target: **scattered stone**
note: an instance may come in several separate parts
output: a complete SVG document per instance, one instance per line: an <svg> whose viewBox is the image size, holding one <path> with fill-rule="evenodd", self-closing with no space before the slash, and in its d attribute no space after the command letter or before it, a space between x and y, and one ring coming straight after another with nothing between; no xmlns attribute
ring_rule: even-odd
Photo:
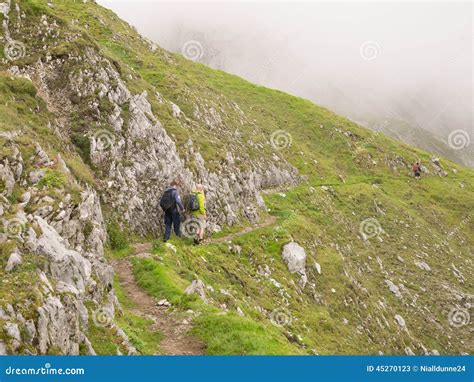
<svg viewBox="0 0 474 382"><path fill-rule="evenodd" d="M314 263L315 268L317 272L317 273L321 275L322 274L321 269L321 267L319 263L315 262Z"/></svg>
<svg viewBox="0 0 474 382"><path fill-rule="evenodd" d="M6 346L4 342L0 340L0 355L8 355Z"/></svg>
<svg viewBox="0 0 474 382"><path fill-rule="evenodd" d="M22 207L26 206L29 202L31 198L31 193L32 192L28 191L24 193L23 193L20 198L20 206Z"/></svg>
<svg viewBox="0 0 474 382"><path fill-rule="evenodd" d="M172 244L170 243L166 243L165 246L172 251L172 252L177 253L177 251L176 247Z"/></svg>
<svg viewBox="0 0 474 382"><path fill-rule="evenodd" d="M8 272L12 271L16 266L21 265L22 261L21 255L19 253L15 252L13 252L10 256L8 260L7 264L5 268L5 271Z"/></svg>
<svg viewBox="0 0 474 382"><path fill-rule="evenodd" d="M172 110L173 117L178 118L180 117L181 113L181 109L175 104L171 102Z"/></svg>
<svg viewBox="0 0 474 382"><path fill-rule="evenodd" d="M404 350L406 355L414 356L415 354L411 349L410 347L405 347L405 349Z"/></svg>
<svg viewBox="0 0 474 382"><path fill-rule="evenodd" d="M191 284L186 288L185 293L186 295L197 294L206 304L208 301L205 290L206 288L204 284L201 280L197 279L193 280Z"/></svg>
<svg viewBox="0 0 474 382"><path fill-rule="evenodd" d="M242 247L238 245L233 244L229 246L229 251L234 254L240 255L242 251Z"/></svg>
<svg viewBox="0 0 474 382"><path fill-rule="evenodd" d="M243 311L242 311L240 307L237 307L237 314L242 317L245 317L245 315Z"/></svg>
<svg viewBox="0 0 474 382"><path fill-rule="evenodd" d="M431 271L431 269L427 263L423 262L415 261L416 266L423 270L427 271Z"/></svg>
<svg viewBox="0 0 474 382"><path fill-rule="evenodd" d="M390 290L396 297L401 299L402 297L402 295L398 286L394 284L391 280L386 279L385 282L388 286Z"/></svg>
<svg viewBox="0 0 474 382"><path fill-rule="evenodd" d="M397 314L398 315L394 315L396 316L394 317L400 327L405 327L405 321L402 316L401 316Z"/></svg>
<svg viewBox="0 0 474 382"><path fill-rule="evenodd" d="M7 322L3 327L7 336L9 336L13 341L13 345L15 349L20 345L21 338L20 331L17 324L9 322Z"/></svg>
<svg viewBox="0 0 474 382"><path fill-rule="evenodd" d="M272 278L269 278L269 280L276 288L281 289L282 287L282 286L279 282Z"/></svg>
<svg viewBox="0 0 474 382"><path fill-rule="evenodd" d="M36 171L31 171L29 174L29 179L30 183L35 184L37 184L45 175L45 174L43 170L34 170Z"/></svg>
<svg viewBox="0 0 474 382"><path fill-rule="evenodd" d="M166 306L168 307L172 305L170 302L165 299L161 299L163 300L158 301L157 305L160 306Z"/></svg>
<svg viewBox="0 0 474 382"><path fill-rule="evenodd" d="M265 264L264 266L259 265L257 269L257 273L262 276L267 277L271 276L272 273L271 270L268 265Z"/></svg>

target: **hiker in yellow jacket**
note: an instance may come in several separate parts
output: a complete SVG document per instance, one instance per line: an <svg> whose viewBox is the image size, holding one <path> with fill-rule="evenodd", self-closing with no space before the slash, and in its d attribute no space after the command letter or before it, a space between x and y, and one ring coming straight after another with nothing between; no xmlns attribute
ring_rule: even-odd
<svg viewBox="0 0 474 382"><path fill-rule="evenodd" d="M204 238L204 235L206 227L206 218L207 220L205 201L204 190L204 186L201 184L197 184L195 193L199 204L199 209L192 211L191 210L191 214L197 218L199 222L199 227L196 233L196 236L194 240L195 244L200 244Z"/></svg>

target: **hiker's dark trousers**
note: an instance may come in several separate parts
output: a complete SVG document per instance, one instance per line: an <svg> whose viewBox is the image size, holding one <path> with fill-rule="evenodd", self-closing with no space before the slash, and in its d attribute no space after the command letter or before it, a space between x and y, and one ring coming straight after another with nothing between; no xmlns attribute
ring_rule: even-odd
<svg viewBox="0 0 474 382"><path fill-rule="evenodd" d="M169 240L171 233L172 226L174 227L174 231L177 236L181 236L180 227L181 220L180 215L177 209L173 209L170 211L165 211L164 219L165 223L165 230L164 239L165 241Z"/></svg>

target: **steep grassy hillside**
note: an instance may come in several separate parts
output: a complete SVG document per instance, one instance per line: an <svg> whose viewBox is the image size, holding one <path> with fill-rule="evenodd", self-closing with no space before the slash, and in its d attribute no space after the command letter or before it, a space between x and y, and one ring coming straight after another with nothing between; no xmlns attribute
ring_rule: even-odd
<svg viewBox="0 0 474 382"><path fill-rule="evenodd" d="M110 11L90 2L29 0L12 1L8 17L10 38L21 43L20 56L10 59L5 38L0 43L5 55L1 63L0 90L1 162L12 161L11 145L20 146L25 158L32 156L36 141L53 157L60 153L71 173L52 167L36 191L53 195L58 202L68 192L74 195L74 187L98 190L109 229L108 261L129 260L137 284L152 297L172 303L169 311L190 324L190 333L202 343L206 354L394 354L471 353L474 349L472 338L474 219L474 171L444 159L434 160L431 154L370 131L304 99L254 85L235 76L212 69L154 46ZM148 139L133 134L149 120L159 121L184 164L181 170L208 186L212 241L195 247L190 239L172 239L173 248L158 241L159 211L145 207L156 203L160 195L152 185L172 176L174 169L158 180L134 181L133 186L148 197L146 206L125 214L118 208L135 201L114 184L113 172L124 169L119 178L134 178L133 168L144 167L149 161ZM149 333L153 326L128 297L116 277L115 286L124 311L113 321L123 328L139 353L160 353L160 333ZM16 238L2 238L0 306L20 304L22 284L37 266L26 261L11 272L3 270L14 247L21 244ZM90 323L89 338L97 353L124 352L116 333ZM274 178L273 166L290 174L294 168L299 174L279 181L256 181L256 194L264 199L253 220L246 211L248 179ZM296 241L306 252L305 275L290 273L281 255L284 244ZM19 181L8 195L10 209L0 215L6 222L26 190ZM135 257L130 246L132 241L154 241L149 255ZM193 280L203 281L207 301L184 292ZM132 96L119 104L111 94L123 83ZM411 163L421 161L425 170L420 181L410 177ZM95 138L104 132L110 146L103 160ZM215 206L221 198L240 200L233 211ZM139 115L134 107L145 99L151 107ZM214 185L224 180L232 185L215 194ZM262 225L241 234L242 230L258 222ZM30 204L26 213L34 213L40 206ZM12 351L10 339L4 333L1 337ZM23 316L36 319L32 307ZM117 129L115 114L124 121ZM166 168L160 161L153 171ZM220 219L222 213L237 219ZM4 180L0 189L6 196Z"/></svg>

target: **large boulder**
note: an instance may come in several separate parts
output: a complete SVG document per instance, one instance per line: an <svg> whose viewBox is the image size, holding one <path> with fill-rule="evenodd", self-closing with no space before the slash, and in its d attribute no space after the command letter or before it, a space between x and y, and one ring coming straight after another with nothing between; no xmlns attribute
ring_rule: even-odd
<svg viewBox="0 0 474 382"><path fill-rule="evenodd" d="M299 283L302 288L306 285L307 279L305 268L306 256L305 249L295 242L290 242L283 247L282 257L288 268L291 273L298 273L301 277Z"/></svg>

